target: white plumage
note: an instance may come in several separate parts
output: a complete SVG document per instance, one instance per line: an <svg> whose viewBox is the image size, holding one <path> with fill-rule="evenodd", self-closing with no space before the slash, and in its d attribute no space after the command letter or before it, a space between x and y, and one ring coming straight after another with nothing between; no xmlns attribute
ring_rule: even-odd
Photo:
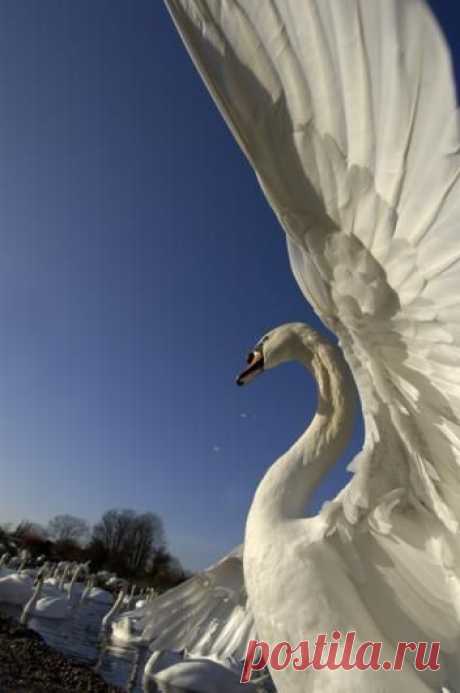
<svg viewBox="0 0 460 693"><path fill-rule="evenodd" d="M358 627L364 637L377 635L389 645L401 640L442 640L443 652L441 672L416 676L406 668L398 683L406 691L440 690L442 683L460 686L457 658L460 635L460 372L460 242L457 235L460 208L459 119L448 48L425 2L413 0L165 0L180 34L230 129L255 170L262 189L286 233L292 270L302 291L327 326L335 332L359 390L366 426L365 446L353 462L354 478L315 521L300 520L297 509L278 516L260 512L260 497L277 462L261 484L250 517L244 562L251 607L241 605L248 625L252 608L259 637L270 639L300 638L301 616L308 632L317 627ZM215 643L226 633L225 655L242 649L252 628L232 624L237 608L223 608L217 597L226 561L209 570L213 590L206 590L199 576L149 607L154 615L167 603L161 647L183 647L185 626L217 623ZM308 672L314 691L359 691L396 689L398 680L341 673ZM328 465L326 436L314 438L307 432L283 457L285 465L308 464L319 439L323 445L321 469ZM333 390L340 355L332 350L326 359L322 340L305 348ZM280 691L304 691L307 684L296 672L280 672L275 678ZM240 583L232 584L232 598L242 593L241 559L229 556ZM295 533L284 532L288 513L295 522ZM273 334L290 342L289 326ZM291 595L280 582L291 571ZM275 496L282 491L283 477L270 489ZM274 537L270 546L264 545L263 536L270 529ZM256 564L266 577L255 579ZM287 345L282 360L293 356ZM254 539L259 531L259 554ZM349 609L355 603L356 618Z"/></svg>
<svg viewBox="0 0 460 693"><path fill-rule="evenodd" d="M147 640L155 640L155 649L186 649L190 652L205 655L213 654L223 659L230 656L239 659L244 657L247 641L255 635L253 614L248 607L242 567L242 547L238 547L226 557L203 573L195 576L186 582L156 598L141 612L142 616L136 625L138 630L143 629L143 637Z"/></svg>

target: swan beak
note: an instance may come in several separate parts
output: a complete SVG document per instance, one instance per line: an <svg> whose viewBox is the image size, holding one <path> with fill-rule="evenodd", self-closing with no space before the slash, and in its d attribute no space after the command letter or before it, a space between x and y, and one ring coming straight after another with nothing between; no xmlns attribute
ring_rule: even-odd
<svg viewBox="0 0 460 693"><path fill-rule="evenodd" d="M247 359L247 363L249 364L249 367L239 374L236 380L237 385L241 386L246 384L250 382L257 374L263 371L264 363L264 358L262 352L259 350L253 350L249 355Z"/></svg>

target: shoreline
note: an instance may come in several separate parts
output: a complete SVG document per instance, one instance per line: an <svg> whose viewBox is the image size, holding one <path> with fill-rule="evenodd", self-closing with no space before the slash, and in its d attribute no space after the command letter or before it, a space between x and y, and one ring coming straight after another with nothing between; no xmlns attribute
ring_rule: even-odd
<svg viewBox="0 0 460 693"><path fill-rule="evenodd" d="M0 614L0 693L122 693L123 689L108 683L87 664L72 659L47 645L41 635L30 629L22 626L9 617Z"/></svg>

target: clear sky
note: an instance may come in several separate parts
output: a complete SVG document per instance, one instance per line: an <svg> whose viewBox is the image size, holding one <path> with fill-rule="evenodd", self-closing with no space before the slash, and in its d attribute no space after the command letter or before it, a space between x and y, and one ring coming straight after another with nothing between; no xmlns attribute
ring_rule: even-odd
<svg viewBox="0 0 460 693"><path fill-rule="evenodd" d="M162 516L171 548L189 569L204 567L241 541L250 499L265 469L302 431L315 409L314 387L298 365L288 365L266 375L246 389L233 384L249 348L269 328L295 319L322 329L300 293L289 270L284 238L249 168L198 77L160 0L0 0L0 522L26 518L45 523L54 514L68 512L94 521L111 506L156 512ZM359 420L349 450L325 482L311 510L345 484L345 467L363 439ZM448 34L457 62L460 56L459 5L451 0L438 0L432 3Z"/></svg>

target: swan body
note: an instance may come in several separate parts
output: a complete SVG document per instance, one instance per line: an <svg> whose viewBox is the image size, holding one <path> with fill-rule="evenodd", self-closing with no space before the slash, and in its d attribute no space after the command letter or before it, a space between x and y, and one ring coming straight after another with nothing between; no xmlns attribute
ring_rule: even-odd
<svg viewBox="0 0 460 693"><path fill-rule="evenodd" d="M33 616L55 620L62 620L68 618L73 614L74 606L68 597L44 596L38 600L33 610Z"/></svg>
<svg viewBox="0 0 460 693"><path fill-rule="evenodd" d="M1 567L0 570L0 577L6 577L17 573L17 571L13 569L6 567Z"/></svg>
<svg viewBox="0 0 460 693"><path fill-rule="evenodd" d="M42 590L44 597L51 598L59 599L68 600L68 596L65 592L64 589L59 586L59 582L52 579L45 579L43 585L43 590Z"/></svg>
<svg viewBox="0 0 460 693"><path fill-rule="evenodd" d="M245 690L254 692L263 689L255 684L240 684L240 673L229 668L223 663L204 657L195 657L185 659L163 669L156 674L153 679L156 685L164 686L167 691L167 686L171 686L173 690L177 689L193 691L197 693L236 693L241 693ZM144 691L149 691L148 682L144 676Z"/></svg>
<svg viewBox="0 0 460 693"><path fill-rule="evenodd" d="M112 605L114 601L112 594L106 590L97 587L93 587L89 592L86 597L89 601L93 601L102 604Z"/></svg>
<svg viewBox="0 0 460 693"><path fill-rule="evenodd" d="M70 596L72 600L80 599L85 590L86 586L85 583L76 582L74 583L67 583L64 588Z"/></svg>
<svg viewBox="0 0 460 693"><path fill-rule="evenodd" d="M25 607L21 618L24 623L31 615L37 617L58 620L69 618L78 605L79 589L79 585L75 582L82 569L82 566L77 566L71 581L67 584L62 581L55 578L51 578L43 579L43 575L39 578L37 586L33 593L31 598Z"/></svg>
<svg viewBox="0 0 460 693"><path fill-rule="evenodd" d="M53 577L45 578L44 585L51 589L55 589L56 591L60 591L59 585L59 581L57 578Z"/></svg>
<svg viewBox="0 0 460 693"><path fill-rule="evenodd" d="M144 636L143 631L139 626L138 621L138 617L133 615L134 612L130 612L130 614L126 613L117 618L117 613L114 620L111 621L111 637L114 642L122 644L143 644L147 641Z"/></svg>
<svg viewBox="0 0 460 693"><path fill-rule="evenodd" d="M286 325L271 331L256 345L240 384L289 359L299 360L317 379L318 411L304 434L268 471L257 490L247 520L243 558L235 554L145 608L146 633L154 634L153 616L169 608L169 625L159 636L170 647L191 637L209 648L242 648L250 630L272 644L287 639L293 646L305 637L355 630L359 640L382 641L384 657L392 659L397 641L441 642L441 670L416 672L409 662L401 672L345 670L271 671L281 693L330 693L404 690L413 693L460 688L460 668L456 654L460 645L460 306L460 245L458 239L460 184L460 141L458 107L448 48L424 0L268 0L264 4L245 0L165 0L185 44L232 133L254 169L263 191L286 234L290 264L300 289L327 327L338 336L338 348L304 325ZM362 406L366 432L363 448L352 463L353 479L316 518L304 518L304 507L324 473L339 459L350 432L356 385ZM186 636L181 626L188 612L193 636ZM241 628L243 610L250 629ZM230 586L225 566L232 566Z"/></svg>
<svg viewBox="0 0 460 693"><path fill-rule="evenodd" d="M9 554L7 553L3 553L0 558L0 577L4 577L11 574L15 572L11 567L7 567L8 562L9 558Z"/></svg>
<svg viewBox="0 0 460 693"><path fill-rule="evenodd" d="M3 602L15 605L23 605L31 598L33 591L33 581L30 576L17 573L13 573L4 577L0 577L0 602Z"/></svg>
<svg viewBox="0 0 460 693"><path fill-rule="evenodd" d="M44 610L46 604L55 604L52 611L58 613L59 607L57 606L62 600L62 613L64 614L65 610L64 606L68 603L73 602L79 589L79 585L75 581L81 569L77 567L72 580L68 583L64 583L61 578L47 576L54 572L50 567L45 565L40 570L38 574L38 578L42 584L42 588L39 594L43 595L40 601L41 606L39 610Z"/></svg>
<svg viewBox="0 0 460 693"><path fill-rule="evenodd" d="M107 579L107 580L105 584L109 587L115 587L119 585L124 582L124 581L116 576L112 576Z"/></svg>
<svg viewBox="0 0 460 693"><path fill-rule="evenodd" d="M170 667L183 661L186 655L186 650L155 650L149 657L145 665L143 680L144 689L146 686L147 680L161 671Z"/></svg>
<svg viewBox="0 0 460 693"><path fill-rule="evenodd" d="M60 587L53 584L45 584L49 581L45 581L44 587L43 591L44 595L34 603L32 612L35 617L45 618L55 620L63 620L70 617L78 606L79 600L78 590L76 590L77 585L73 581Z"/></svg>

